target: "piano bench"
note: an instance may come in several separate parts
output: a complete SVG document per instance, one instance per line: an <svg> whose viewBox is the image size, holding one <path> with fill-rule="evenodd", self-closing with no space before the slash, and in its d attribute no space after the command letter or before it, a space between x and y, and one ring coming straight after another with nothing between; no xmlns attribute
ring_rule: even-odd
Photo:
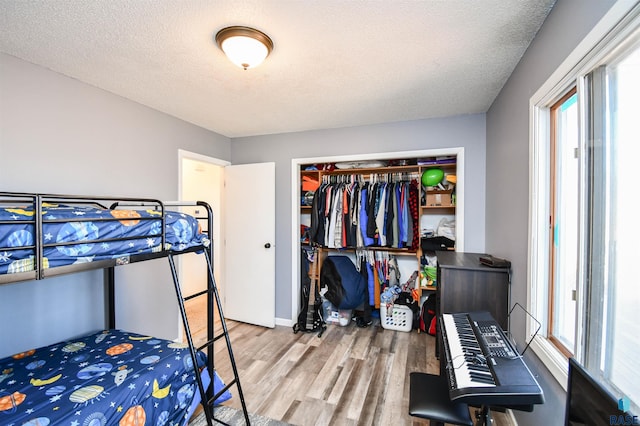
<svg viewBox="0 0 640 426"><path fill-rule="evenodd" d="M412 372L410 375L410 388L409 415L416 417L431 420L431 424L440 424L447 423L457 425L464 425L473 426L473 422L470 415L468 405L460 402L451 401L449 397L449 389L447 377L417 372Z"/></svg>

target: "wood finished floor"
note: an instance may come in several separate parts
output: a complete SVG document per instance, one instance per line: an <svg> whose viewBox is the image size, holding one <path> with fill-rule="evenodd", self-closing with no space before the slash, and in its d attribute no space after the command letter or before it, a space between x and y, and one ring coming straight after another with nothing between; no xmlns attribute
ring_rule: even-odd
<svg viewBox="0 0 640 426"><path fill-rule="evenodd" d="M294 334L290 327L277 326L272 329L226 320L247 408L251 412L295 425L426 425L430 423L408 415L409 386L409 373L413 371L439 372L439 362L434 355L435 338L430 335L386 330L378 326L361 329L352 324L345 327L330 324L321 338L315 334L301 333ZM196 342L204 342L206 318L201 307L193 304L187 306L192 334ZM220 376L228 382L233 375L223 338L215 344L215 365ZM506 415L496 413L494 425L513 425ZM234 386L232 392L234 397L224 405L241 408L237 390ZM221 330L220 322L216 322L217 335Z"/></svg>

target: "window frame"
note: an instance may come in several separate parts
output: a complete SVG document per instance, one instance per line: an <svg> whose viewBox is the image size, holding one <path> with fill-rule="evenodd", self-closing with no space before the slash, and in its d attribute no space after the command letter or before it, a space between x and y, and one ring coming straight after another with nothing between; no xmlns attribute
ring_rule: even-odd
<svg viewBox="0 0 640 426"><path fill-rule="evenodd" d="M556 279L556 272L557 266L555 260L556 256L556 246L554 229L558 221L556 216L557 210L558 176L557 178L558 164L558 147L559 143L558 138L558 113L564 103L572 97L577 94L577 87L574 85L549 107L549 114L550 126L549 139L550 143L549 152L549 199L550 227L548 248L549 252L549 273L548 306L546 330L549 341L567 358L573 356L574 348L568 348L560 339L553 335L553 324L556 319L554 313L555 309L557 284Z"/></svg>
<svg viewBox="0 0 640 426"><path fill-rule="evenodd" d="M551 205L549 193L551 170L550 157L551 109L574 85L577 89L580 126L579 160L580 164L580 184L584 187L584 173L587 157L584 152L585 94L588 90L587 75L623 48L624 42L635 32L640 31L640 3L617 2L560 66L529 100L529 192L530 196L528 244L529 250L527 280L527 306L536 319L544 318L543 329L547 330L549 317L550 231L549 221ZM532 319L526 318L525 340L532 339L531 348L562 387L566 389L568 366L566 354L559 350L547 337L547 333L535 334L537 325ZM578 297L584 293L589 271L584 261L588 255L588 241L581 240L579 244L578 279L577 287ZM577 308L576 340L575 357L581 360L584 356L585 303L578 303ZM580 214L578 224L581 236L587 236L586 197L581 197L579 202Z"/></svg>

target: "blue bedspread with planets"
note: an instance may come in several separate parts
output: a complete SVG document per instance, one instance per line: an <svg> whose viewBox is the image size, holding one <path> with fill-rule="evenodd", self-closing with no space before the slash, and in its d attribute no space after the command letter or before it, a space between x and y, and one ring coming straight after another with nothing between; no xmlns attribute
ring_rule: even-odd
<svg viewBox="0 0 640 426"><path fill-rule="evenodd" d="M92 207L44 203L42 207L42 220L43 267L46 268L113 258L126 260L126 256L161 251L162 247L161 232L162 224L160 212L155 210L121 210L99 209ZM0 274L30 271L35 268L35 228L33 220L34 211L32 206L21 206L13 208L5 207L0 209ZM192 216L177 212L165 212L165 249L184 250L191 247L210 245L206 235L201 233L198 221Z"/></svg>
<svg viewBox="0 0 640 426"><path fill-rule="evenodd" d="M170 341L117 330L108 330L46 347L21 353L0 360L0 424L7 426L38 425L100 426L109 425L131 426L143 424L157 426L186 424L200 396L194 373L191 355L188 346ZM225 385L214 373L214 391L218 392ZM198 352L198 366L204 366L207 358L202 352ZM230 398L230 394L227 390L215 403L220 403Z"/></svg>

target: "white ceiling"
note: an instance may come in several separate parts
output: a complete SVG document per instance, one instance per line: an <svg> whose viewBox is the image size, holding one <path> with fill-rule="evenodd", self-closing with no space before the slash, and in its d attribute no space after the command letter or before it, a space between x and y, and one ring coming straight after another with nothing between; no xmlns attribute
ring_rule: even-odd
<svg viewBox="0 0 640 426"><path fill-rule="evenodd" d="M0 0L0 51L50 69L232 138L245 136L364 125L487 111L543 22L555 0L225 0ZM274 42L274 51L260 67L244 71L230 63L212 40L219 29L233 25L252 26L267 33Z"/></svg>

